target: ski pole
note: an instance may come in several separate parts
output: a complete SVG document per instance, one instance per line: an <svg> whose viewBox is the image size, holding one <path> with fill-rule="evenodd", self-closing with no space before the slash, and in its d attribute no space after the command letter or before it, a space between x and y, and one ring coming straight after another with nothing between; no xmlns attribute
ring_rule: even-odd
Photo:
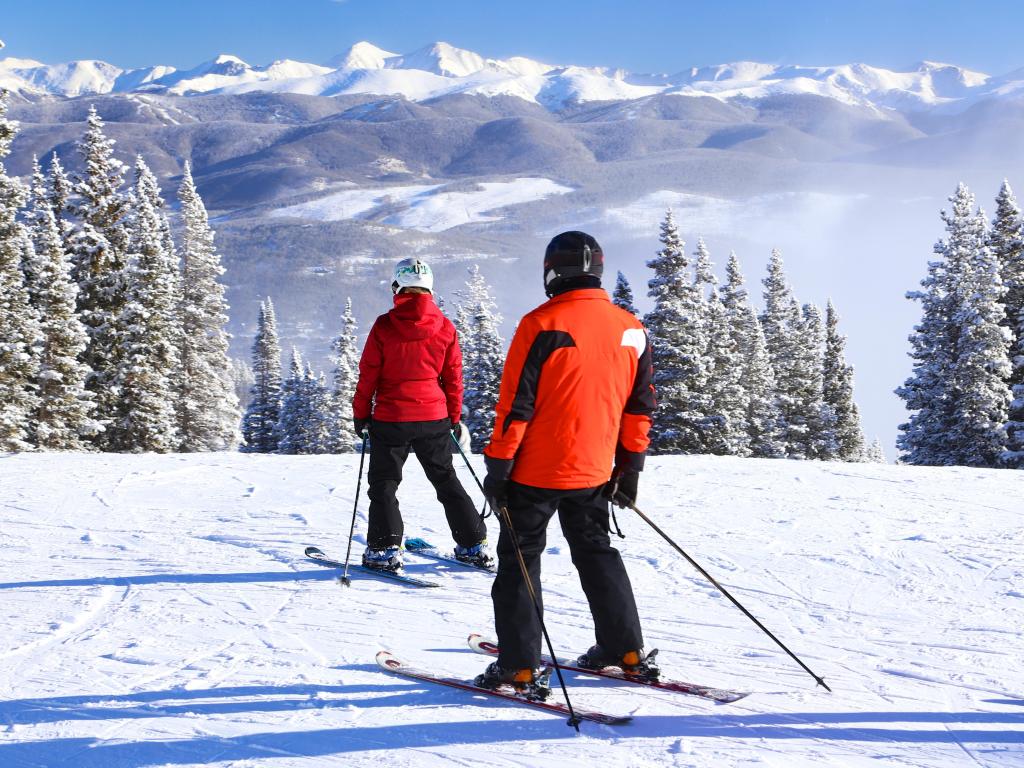
<svg viewBox="0 0 1024 768"><path fill-rule="evenodd" d="M498 510L500 520L505 524L512 542L521 573L525 583L538 619L547 645L554 669L558 678L570 715L567 724L575 728L578 734L581 720L575 713L563 678L561 667L558 663L554 649L544 621L542 611L536 594L515 532L507 506L503 503Z"/></svg>
<svg viewBox="0 0 1024 768"><path fill-rule="evenodd" d="M366 448L368 433L364 430L362 434L361 455L354 503L347 548L346 552L344 572L340 580L342 586L350 586L351 584L348 574L348 569L353 537L363 470L366 452Z"/></svg>
<svg viewBox="0 0 1024 768"><path fill-rule="evenodd" d="M486 514L487 504L486 494L480 481L462 447L452 430L450 435L471 474L481 492L484 496L485 501L480 514L481 518L485 518L489 515Z"/></svg>
<svg viewBox="0 0 1024 768"><path fill-rule="evenodd" d="M617 492L618 499L626 506L636 513L723 594L809 674L814 678L817 683L831 693L831 689L825 682L823 678L817 675L798 657L787 647L700 565L677 544L646 515L623 495Z"/></svg>

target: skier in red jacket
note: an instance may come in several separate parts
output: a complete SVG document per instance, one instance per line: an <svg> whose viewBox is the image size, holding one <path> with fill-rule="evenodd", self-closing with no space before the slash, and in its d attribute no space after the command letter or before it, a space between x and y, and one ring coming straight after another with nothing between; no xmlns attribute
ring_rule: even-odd
<svg viewBox="0 0 1024 768"><path fill-rule="evenodd" d="M363 556L363 566L396 571L402 567L403 522L396 495L409 449L413 450L445 511L456 544L454 556L463 561L485 566L493 562L486 546L486 527L455 473L452 462L452 434L458 439L465 433L460 421L462 402L462 358L454 326L437 308L432 294L433 275L428 264L412 257L396 264L392 285L395 307L375 320L361 355L359 379L352 405L356 432L370 435L369 496L370 500L367 546Z"/></svg>

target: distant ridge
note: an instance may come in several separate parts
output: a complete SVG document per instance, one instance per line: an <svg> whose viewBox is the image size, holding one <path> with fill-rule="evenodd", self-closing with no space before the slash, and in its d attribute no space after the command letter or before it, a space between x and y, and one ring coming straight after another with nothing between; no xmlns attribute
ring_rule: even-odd
<svg viewBox="0 0 1024 768"><path fill-rule="evenodd" d="M556 111L574 104L599 101L626 101L662 94L684 97L709 97L720 101L757 100L783 95L813 95L856 106L903 111L939 110L956 113L983 99L1019 97L1024 91L1024 68L998 77L943 63L924 61L903 72L856 63L824 67L768 64L744 61L685 69L673 74L635 74L612 68L549 64L522 57L495 59L439 41L405 54L397 54L362 41L322 65L290 60L277 61L265 66L253 66L235 56L224 53L187 71L160 65L128 70L101 61L85 60L51 65L28 59L0 58L0 86L29 99L140 92L174 95L228 94L254 91L329 96L364 94L397 95L416 102L456 93L489 97L513 96Z"/></svg>

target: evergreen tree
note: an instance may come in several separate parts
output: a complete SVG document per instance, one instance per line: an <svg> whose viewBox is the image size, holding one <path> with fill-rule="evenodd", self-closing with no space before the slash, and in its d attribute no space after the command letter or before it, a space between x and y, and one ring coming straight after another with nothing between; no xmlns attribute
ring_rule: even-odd
<svg viewBox="0 0 1024 768"><path fill-rule="evenodd" d="M814 385L806 380L809 373L802 364L806 357L806 346L802 351L800 338L803 324L799 308L784 273L784 268L780 252L773 249L768 267L768 274L763 281L765 310L760 318L775 382L779 415L779 437L788 458L809 458L810 431L808 425L807 399Z"/></svg>
<svg viewBox="0 0 1024 768"><path fill-rule="evenodd" d="M743 325L749 338L746 354L743 363L743 380L747 400L746 423L749 440L749 455L760 458L779 458L785 456L785 444L782 432L782 421L777 398L775 380L764 332L753 307L747 306L745 310L746 319Z"/></svg>
<svg viewBox="0 0 1024 768"><path fill-rule="evenodd" d="M1007 449L1003 458L1004 465L1013 468L1024 468L1024 238L1022 234L1021 213L1009 184L1005 179L997 197L997 206L988 240L989 245L999 266L1000 276L1006 292L1003 302L1005 312L1001 324L1006 330L1009 340L1009 350L1011 369L1007 382L1013 398L1009 409L1007 427Z"/></svg>
<svg viewBox="0 0 1024 768"><path fill-rule="evenodd" d="M825 404L831 408L835 416L835 434L837 453L834 458L846 461L859 461L865 450L858 409L853 397L853 367L846 363L844 353L846 338L838 332L838 315L830 299L826 309L826 333L823 378L823 394Z"/></svg>
<svg viewBox="0 0 1024 768"><path fill-rule="evenodd" d="M612 299L613 303L628 312L638 317L639 313L634 304L634 298L632 289L628 281L622 272L618 270L616 282L612 295Z"/></svg>
<svg viewBox="0 0 1024 768"><path fill-rule="evenodd" d="M30 300L39 315L41 337L38 374L36 384L39 403L32 416L32 443L45 450L85 450L90 446L82 439L98 432L99 426L91 417L93 400L84 387L89 370L79 359L86 347L88 338L76 312L77 287L71 279L71 267L41 171L34 157L31 208L28 219L32 234L34 259L24 269Z"/></svg>
<svg viewBox="0 0 1024 768"><path fill-rule="evenodd" d="M1006 424L1011 395L1006 382L1010 372L1005 329L999 325L1006 315L1001 303L1005 293L996 260L986 241L985 222L980 213L972 213L975 198L962 183L951 198L952 212L941 212L948 236L934 247L939 260L929 263L928 275L921 283L923 291L908 292L907 297L922 302L922 319L910 338L914 363L912 375L897 392L912 413L908 422L900 426L901 434L897 442L904 461L911 464L993 466L1006 448Z"/></svg>
<svg viewBox="0 0 1024 768"><path fill-rule="evenodd" d="M752 373L755 332L760 332L757 315L751 311L750 301L744 286L743 276L736 253L731 252L725 268L726 281L719 290L723 316L722 322L728 338L728 356L716 365L716 376L724 382L723 387L732 393L728 398L730 405L726 409L730 424L731 453L735 456L751 456L751 439L754 435L749 421L753 416L751 411L752 383L749 378ZM769 389L769 396L774 400L774 393ZM760 340L764 343L763 333Z"/></svg>
<svg viewBox="0 0 1024 768"><path fill-rule="evenodd" d="M248 407L251 395L251 390L255 382L255 378L252 367L246 361L232 358L230 362L231 379L233 384L234 392L239 402L240 408L243 414Z"/></svg>
<svg viewBox="0 0 1024 768"><path fill-rule="evenodd" d="M670 209L661 224L660 240L662 247L647 265L656 274L648 282L648 294L654 301L654 307L643 319L651 339L655 389L658 393L658 406L654 415L650 449L652 453L704 453L708 451L704 433L705 420L710 409L706 388L708 373L704 366L707 341L701 313L701 301L690 274L689 266L673 215Z"/></svg>
<svg viewBox="0 0 1024 768"><path fill-rule="evenodd" d="M18 180L7 175L2 161L9 153L17 128L16 123L7 119L8 95L7 90L0 90L0 451L17 451L32 448L27 439L30 416L37 410L39 402L34 385L39 369L38 350L42 338L36 311L32 306L23 268L35 260L31 239L26 227L17 219L18 210L26 203L26 190Z"/></svg>
<svg viewBox="0 0 1024 768"><path fill-rule="evenodd" d="M955 286L955 310L951 319L959 328L955 366L957 396L953 412L953 428L949 436L955 451L955 463L959 465L986 467L1001 466L1007 447L1007 430L1011 393L1007 383L1011 372L1007 339L1010 332L1002 324L1005 319L1004 299L1006 292L1000 276L1000 265L986 242L986 219L979 210L970 220L970 228L977 245L963 262L957 260L959 274Z"/></svg>
<svg viewBox="0 0 1024 768"><path fill-rule="evenodd" d="M241 450L256 453L277 453L280 437L277 426L280 418L281 402L281 353L273 304L269 297L261 304L256 335L252 353L252 369L255 382L252 387L250 402L243 418L242 432L245 443Z"/></svg>
<svg viewBox="0 0 1024 768"><path fill-rule="evenodd" d="M493 428L504 360L504 343L499 331L502 320L488 285L476 264L470 268L470 277L466 284L464 321L465 327L462 336L469 339L467 349L463 349L463 377L464 385L463 406L465 427L469 432L472 450L476 452L482 451L489 441Z"/></svg>
<svg viewBox="0 0 1024 768"><path fill-rule="evenodd" d="M346 301L345 308L342 318L342 329L340 335L332 342L333 388L329 400L329 433L324 452L333 453L350 453L356 450L355 446L361 440L354 432L352 404L359 375L359 364L360 354L358 346L357 325L350 296Z"/></svg>
<svg viewBox="0 0 1024 768"><path fill-rule="evenodd" d="M307 364L306 376L307 396L309 412L309 422L306 430L308 453L317 454L335 453L333 442L334 438L335 416L333 405L333 392L328 388L324 374L314 374L312 368Z"/></svg>
<svg viewBox="0 0 1024 768"><path fill-rule="evenodd" d="M70 219L73 211L70 202L73 189L73 184L61 164L55 151L51 157L47 182L47 196L49 204L54 216L61 239L64 252L71 255L74 251L74 227Z"/></svg>
<svg viewBox="0 0 1024 768"><path fill-rule="evenodd" d="M697 246L694 255L694 287L698 297L701 322L705 330L706 345L702 367L707 371L706 389L707 409L702 426L705 451L719 455L745 455L747 443L745 394L740 381L740 351L729 324L726 309L715 287L717 283L709 250L702 238L698 238Z"/></svg>
<svg viewBox="0 0 1024 768"><path fill-rule="evenodd" d="M311 417L309 381L300 353L293 347L289 374L283 384L281 391L281 405L277 431L280 436L277 453L293 455L310 453L308 435Z"/></svg>
<svg viewBox="0 0 1024 768"><path fill-rule="evenodd" d="M800 330L796 337L798 344L798 376L800 385L797 391L804 424L807 430L802 450L803 458L833 460L838 457L839 449L836 434L837 419L834 410L824 399L824 361L826 333L819 308L813 304L805 304L802 309Z"/></svg>
<svg viewBox="0 0 1024 768"><path fill-rule="evenodd" d="M75 279L79 287L78 312L89 336L89 344L82 359L91 371L86 385L95 398L97 419L104 427L119 417L120 393L115 379L127 364L120 356L117 322L126 302L126 261L128 234L125 224L127 200L121 189L124 181L125 165L113 157L113 140L107 139L103 131L104 124L94 107L90 107L85 135L78 147L84 162L84 175L78 178L74 188L79 200L74 211L80 219L80 227L72 238L72 255ZM103 431L97 441L102 448L112 448L113 431Z"/></svg>
<svg viewBox="0 0 1024 768"><path fill-rule="evenodd" d="M228 350L230 337L226 330L228 306L220 279L224 272L214 241L214 233L209 224L207 212L193 181L190 165L186 163L178 195L183 226L181 253L181 300L179 312L181 320L181 373L178 390L177 412L182 451L212 451L229 449L239 442L239 406L232 379ZM169 240L169 231L162 236Z"/></svg>
<svg viewBox="0 0 1024 768"><path fill-rule="evenodd" d="M701 298L706 300L709 293L714 292L717 284L717 279L714 274L713 267L708 247L702 237L698 237L697 244L694 253L694 278L695 286Z"/></svg>
<svg viewBox="0 0 1024 768"><path fill-rule="evenodd" d="M869 463L874 463L883 464L888 463L880 440L877 437L866 450L864 454L863 461Z"/></svg>
<svg viewBox="0 0 1024 768"><path fill-rule="evenodd" d="M168 253L164 236L159 187L156 179L140 156L136 160L135 180L128 220L130 255L125 269L126 301L117 319L119 367L113 379L119 398L116 417L108 428L108 448L124 452L168 452L176 450L180 444L175 409L176 400L175 379L180 370L181 329L179 316L180 290L178 267L173 253Z"/></svg>

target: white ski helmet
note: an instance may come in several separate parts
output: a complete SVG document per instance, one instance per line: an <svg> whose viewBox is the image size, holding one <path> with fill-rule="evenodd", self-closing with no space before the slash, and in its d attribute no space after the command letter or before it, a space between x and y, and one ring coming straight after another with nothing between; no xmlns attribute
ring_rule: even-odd
<svg viewBox="0 0 1024 768"><path fill-rule="evenodd" d="M433 274L428 264L417 258L407 258L398 262L394 269L392 287L393 292L397 293L401 288L410 287L418 287L426 289L432 293L433 289Z"/></svg>

